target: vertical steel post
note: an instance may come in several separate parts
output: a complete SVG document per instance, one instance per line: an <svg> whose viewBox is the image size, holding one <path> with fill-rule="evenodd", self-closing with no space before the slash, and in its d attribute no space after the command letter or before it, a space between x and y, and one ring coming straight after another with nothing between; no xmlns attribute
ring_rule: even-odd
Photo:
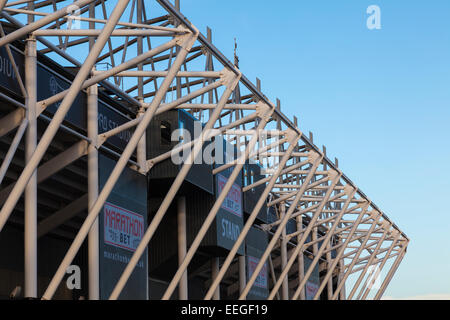
<svg viewBox="0 0 450 320"><path fill-rule="evenodd" d="M239 293L240 295L243 291L245 287L246 283L246 256L244 255L238 257L239 269Z"/></svg>
<svg viewBox="0 0 450 320"><path fill-rule="evenodd" d="M93 47L85 61L81 67L51 121L40 140L33 154L27 163L0 212L0 231L6 222L30 179L40 162L71 106L76 97L79 93L82 86L92 69L98 56L105 45L128 4L129 0L123 0L118 2ZM14 37L22 33L28 27L24 27L10 34ZM55 18L55 13L40 19L38 23L44 23L48 17ZM87 2L93 1L91 0L84 0ZM4 36L0 41L6 39Z"/></svg>
<svg viewBox="0 0 450 320"><path fill-rule="evenodd" d="M281 237L280 249L281 253L281 266L282 270L286 267L288 258L287 255L287 243L286 230L286 226L284 226L282 230ZM285 274L287 275L283 278L282 287L282 295L281 293L282 300L289 300L288 274ZM283 203L280 203L280 219L283 219L286 214L285 210L286 212L285 202L281 202Z"/></svg>
<svg viewBox="0 0 450 320"><path fill-rule="evenodd" d="M91 140L88 150L88 208L91 209L97 200L99 187L98 151L96 147L98 134L98 89L97 84L88 88L88 108L87 113L88 121L88 136ZM89 300L97 300L100 298L99 279L99 222L97 217L92 225L89 232L88 239L89 283Z"/></svg>
<svg viewBox="0 0 450 320"><path fill-rule="evenodd" d="M270 192L273 188L287 162L290 158L296 144L301 137L292 130L289 134L289 146L277 168L270 179L260 198L254 208L237 239L225 260L219 273L218 279L215 280L209 289L204 299L210 299L213 291L225 274L226 270L227 270L244 240L259 212L262 206L266 204L266 200ZM247 282L245 289L240 296L241 300L247 297L246 291L248 292L250 289ZM261 270L256 270L253 272L258 274Z"/></svg>
<svg viewBox="0 0 450 320"><path fill-rule="evenodd" d="M332 299L333 293L333 278L334 277L330 276L326 283L327 289L327 299L330 300ZM326 254L326 261L328 272L331 272L331 276L333 273L334 268L330 267L332 266L332 261L331 250L328 250ZM332 249L332 240L330 240L330 241L328 244L328 248ZM325 280L326 279L322 280L325 281Z"/></svg>
<svg viewBox="0 0 450 320"><path fill-rule="evenodd" d="M301 249L298 255L298 279L299 283L301 282L304 277L304 253ZM299 231L303 230L303 221L302 223L303 218L302 215L300 215L296 217L297 227L297 231ZM300 292L300 300L306 300L305 289L303 288ZM302 235L301 233L297 235L297 246L301 241Z"/></svg>
<svg viewBox="0 0 450 320"><path fill-rule="evenodd" d="M170 205L193 164L193 161L202 150L203 143L206 135L213 126L223 109L234 87L240 79L240 75L236 76L229 71L227 80L223 80L224 84L227 86L212 116L208 121L203 130L202 135L195 144L190 154L192 161L184 163L176 178L150 224L135 252L116 285L110 297L111 301L117 298L127 281L138 261L155 232ZM184 48L176 59L171 69L177 72L186 57L188 52L197 38L197 33L192 39L188 49ZM168 75L160 89L166 91L176 74L174 73ZM165 85L167 80L167 88Z"/></svg>
<svg viewBox="0 0 450 320"><path fill-rule="evenodd" d="M213 257L211 260L211 278L213 282L217 277L220 269L219 258L220 257ZM213 300L220 300L220 284L219 284L214 291Z"/></svg>
<svg viewBox="0 0 450 320"><path fill-rule="evenodd" d="M332 280L333 271L341 260L346 248L347 248L348 244L352 242L352 238L357 229L361 222L361 221L365 214L369 205L368 203L358 216L356 220L349 233L345 242L341 247L336 257L332 262L331 257L331 250L328 250L327 257L330 252L330 259L327 259L328 266L328 270L314 298L315 300L319 299L321 293L326 284L329 288L330 284L329 281ZM331 292L328 290L328 300L333 300L333 292L331 288ZM330 245L331 247L331 242Z"/></svg>
<svg viewBox="0 0 450 320"><path fill-rule="evenodd" d="M372 263L373 260L376 256L376 254L380 248L386 237L388 232L387 228L383 234L376 247L373 251L364 269L361 273L353 287L348 297L348 300L351 300L356 291L361 283L367 271L367 270ZM349 268L347 272L351 274L351 269ZM370 237L370 233L369 232L368 237ZM358 260L356 259L354 258L354 260Z"/></svg>
<svg viewBox="0 0 450 320"><path fill-rule="evenodd" d="M306 282L309 278L313 271L313 269L318 262L328 244L338 225L354 196L358 189L354 189L351 191L346 192L348 197L344 205L339 214L337 214L332 226L328 231L323 243L320 247L318 252L305 274L305 278L300 282L298 287L293 297L294 300L298 299L301 289L305 286Z"/></svg>
<svg viewBox="0 0 450 320"><path fill-rule="evenodd" d="M91 142L88 148L88 198L88 209L92 207L97 199L99 190L98 153L97 147L98 131L98 85L93 85L87 89L87 132ZM96 300L100 299L99 254L99 225L98 218L96 218L88 234L88 264L89 300ZM89 18L95 18L95 4L89 4ZM93 37L89 37L89 47L91 50L95 42ZM89 25L89 29L95 29L95 23L90 20ZM95 65L93 69L95 72Z"/></svg>
<svg viewBox="0 0 450 320"><path fill-rule="evenodd" d="M182 264L177 271L165 293L162 299L169 299L175 286L180 278L181 272L187 268L206 233L216 217L217 213L232 187L233 184L239 175L246 160L256 144L259 132L264 129L267 122L267 116L266 114L258 125L252 138L248 146L246 147L244 152L240 155L234 168L210 211L192 243ZM238 80L233 84L233 88L228 87L226 92L228 97L232 94L232 92L238 83ZM214 280L213 283L217 283Z"/></svg>
<svg viewBox="0 0 450 320"><path fill-rule="evenodd" d="M146 133L140 139L137 146L137 161L139 165L139 171L143 174L147 174L146 141ZM139 75L137 88L138 90L138 95L137 99L141 104L137 113L137 119L143 116L145 112L145 108L141 105L144 101L144 88L143 77ZM143 0L136 0L137 2L136 8L137 16L137 23L142 25L143 13ZM138 35L137 40L137 53L140 57L143 53L143 37ZM143 64L141 61L137 66L138 71L143 71Z"/></svg>
<svg viewBox="0 0 450 320"><path fill-rule="evenodd" d="M35 168L25 188L25 206L24 251L25 255L24 260L24 270L25 274L24 289L24 297L33 298L37 298L37 172ZM26 116L28 121L28 126L26 131L25 152L25 163L29 162L36 148L37 142L37 112L36 108L37 98L37 69L36 65L37 61L36 41L34 37L30 36L26 41L25 60L25 83L27 94L25 104L27 108Z"/></svg>
<svg viewBox="0 0 450 320"><path fill-rule="evenodd" d="M380 288L374 298L374 300L378 300L381 298L385 291L393 276L398 268L406 253L407 244L404 244L402 249L401 250L394 263L390 269Z"/></svg>
<svg viewBox="0 0 450 320"><path fill-rule="evenodd" d="M177 201L177 214L178 236L178 262L180 266L186 255L187 248L186 231L186 196L180 196ZM183 274L179 284L179 300L188 300L188 280L187 269Z"/></svg>
<svg viewBox="0 0 450 320"><path fill-rule="evenodd" d="M338 285L333 295L333 300L336 300L339 293L342 295L341 291L343 291L345 286L345 283L351 272L354 266L357 262L359 258L360 255L364 249L373 232L379 221L382 215L378 215L373 218L374 219L372 224L368 231L366 236L360 246L353 259L349 266L345 272L344 271L345 266L344 265L340 268L342 268L341 273L343 273L343 275L341 279L341 281ZM373 213L374 215L377 213ZM344 292L344 296L345 298L345 294Z"/></svg>
<svg viewBox="0 0 450 320"><path fill-rule="evenodd" d="M369 279L365 280L367 281L367 286L364 292L362 289L361 292L359 296L358 297L358 301L361 297L361 300L365 300L367 297L369 293L372 288L374 280L375 279L380 275L381 271L388 260L394 247L395 247L400 236L400 233L396 231L397 235L396 234L395 239L387 252L384 257L380 265L375 270L375 275ZM361 296L362 293L362 298Z"/></svg>
<svg viewBox="0 0 450 320"><path fill-rule="evenodd" d="M302 250L303 246L306 241L308 236L311 232L315 224L321 213L323 208L328 201L333 191L335 186L338 182L341 176L341 172L331 171L329 175L331 179L331 183L324 197L321 201L319 206L316 210L302 236L300 241L289 259L286 267L282 271L281 275L271 292L268 299L270 300L274 298L275 293L279 288L281 284L282 278L284 276L288 273L298 255ZM310 182L319 165L323 158L323 156L319 155L318 159L310 170L310 172L303 182L302 186L299 191L301 197L306 190L307 186ZM306 281L306 274L305 277L302 281ZM289 210L293 209L292 206Z"/></svg>

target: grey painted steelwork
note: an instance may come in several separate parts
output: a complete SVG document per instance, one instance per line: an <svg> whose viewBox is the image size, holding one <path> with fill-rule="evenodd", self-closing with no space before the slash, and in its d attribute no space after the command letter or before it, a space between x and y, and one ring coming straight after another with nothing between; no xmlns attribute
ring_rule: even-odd
<svg viewBox="0 0 450 320"><path fill-rule="evenodd" d="M271 299L380 299L406 253L409 239L326 155L326 148L320 149L299 129L297 118L292 121L283 114L279 100L273 103L262 93L260 80L255 85L241 73L236 54L232 63L214 45L212 32L208 27L206 37L180 12L180 1L156 0L158 11L144 0L121 1L117 3L82 0L74 2L80 9L79 21L74 20L69 8L59 3L55 11L51 2L28 1L23 2L0 1L0 158L2 162L0 168L0 229L2 242L17 238L12 228L25 226L23 252L18 251L27 268L18 268L16 264L0 265L0 278L16 270L24 280L25 296L45 299L87 296L91 299L163 298L200 299L249 299L260 297ZM36 249L42 241L57 243L56 237L64 238L65 248L58 257L63 263L50 262L56 273L46 275L44 284L37 286L40 278L37 268L41 255L49 254ZM61 280L71 263L80 263L88 290L67 293ZM214 162L172 164L172 155L182 150L196 159L212 150ZM142 229L114 229L118 224L105 225L106 210L116 216L136 222ZM225 163L219 162L220 151L212 149L224 139L238 153ZM369 277L377 267L389 269L378 290L372 290L373 279ZM172 130L184 126L194 139L170 142ZM193 135L195 119L201 123L198 136ZM355 287L346 289L346 283L355 278ZM0 281L0 295L14 288L3 288ZM264 239L255 244L255 231ZM101 4L105 10L95 10Z"/></svg>

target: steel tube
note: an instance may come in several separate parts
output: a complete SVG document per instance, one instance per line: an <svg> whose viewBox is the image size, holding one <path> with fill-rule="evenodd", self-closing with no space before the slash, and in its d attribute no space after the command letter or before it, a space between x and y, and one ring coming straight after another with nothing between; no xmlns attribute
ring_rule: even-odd
<svg viewBox="0 0 450 320"><path fill-rule="evenodd" d="M88 211L92 208L96 201L98 196L99 186L99 178L98 155L97 145L98 133L98 89L97 85L88 88L88 93L87 100L88 105L87 112L87 126L88 136L91 140L88 149ZM89 297L90 300L96 300L100 299L100 289L99 260L99 222L97 217L92 225L88 235L88 263Z"/></svg>
<svg viewBox="0 0 450 320"><path fill-rule="evenodd" d="M28 123L28 119L23 119L21 124L18 129L11 143L7 153L4 159L0 168L0 186L2 182L10 164L18 147L27 127Z"/></svg>
<svg viewBox="0 0 450 320"><path fill-rule="evenodd" d="M396 259L394 263L390 269L380 288L374 298L374 300L380 300L390 282L391 281L393 276L398 268L406 253L407 245L408 244L404 244L401 252Z"/></svg>
<svg viewBox="0 0 450 320"><path fill-rule="evenodd" d="M98 55L107 41L111 32L128 4L129 0L123 0L118 3L110 17L110 19L103 30L103 33L99 36L82 67L81 67L70 88L68 93L64 98L60 106L53 116L53 118L42 137L36 149L22 173L8 198L0 212L0 231L1 231L24 189L51 142L64 118L80 90L82 84L90 72ZM90 2L85 0L86 4Z"/></svg>
<svg viewBox="0 0 450 320"><path fill-rule="evenodd" d="M4 46L5 44L10 43L25 36L30 33L68 14L69 10L68 11L69 6L76 6L80 8L96 0L80 0L74 2L70 5L63 8L49 15L44 17L13 32L0 39L0 47ZM126 1L128 4L128 0L123 0Z"/></svg>
<svg viewBox="0 0 450 320"><path fill-rule="evenodd" d="M293 300L297 300L299 296L301 289L305 286L306 282L309 278L312 273L314 268L318 262L324 251L327 247L332 236L340 221L345 213L345 211L349 205L354 196L358 189L355 189L348 194L348 198L340 212L337 216L330 230L327 230L327 235L318 251L315 255L315 257L309 267L305 274L304 278L299 284L298 288L293 296Z"/></svg>
<svg viewBox="0 0 450 320"><path fill-rule="evenodd" d="M166 50L172 47L176 44L177 40L175 39L170 41L147 52L113 68L96 75L84 81L79 90L85 89L110 77L115 75L117 73L122 71L133 67L143 60L150 58L157 54ZM44 100L38 102L38 104L42 110L47 106L59 101L64 98L68 93L70 89L59 92L55 95Z"/></svg>
<svg viewBox="0 0 450 320"><path fill-rule="evenodd" d="M232 62L227 59L201 32L199 35L199 40L216 59L225 66L237 74L239 71ZM157 0L160 4L182 24L192 31L194 27L184 15L180 12L167 0ZM254 96L255 96L258 101L261 101L269 105L271 104L267 97L251 82L243 74L240 82L245 85ZM282 120L284 124L299 134L302 132L294 124L294 123L287 118L280 110L276 109L275 112L276 116ZM367 201L371 201L346 175L342 173L342 179L348 184L352 186L356 189L358 189L358 194ZM401 233L403 237L408 238L396 225L392 223L388 217L372 202L372 207L381 213L384 219L391 223L393 227ZM301 139L311 149L319 153L322 151L315 145L304 134ZM326 157L323 160L330 168L338 171L339 169L335 163Z"/></svg>
<svg viewBox="0 0 450 320"><path fill-rule="evenodd" d="M219 257L213 257L211 260L211 278L213 282L217 277L219 272L220 267L219 262ZM216 286L218 287L214 290L213 299L214 300L220 300L220 286Z"/></svg>
<svg viewBox="0 0 450 320"><path fill-rule="evenodd" d="M316 212L310 221L300 241L291 256L286 266L283 270L277 282L271 292L268 298L270 300L274 298L275 292L280 288L283 277L287 275L294 262L302 248L308 236L312 230L314 225L318 218L322 209L328 201L335 186L340 178L340 173L336 173L332 178L332 182L322 201L319 206L319 209L316 210ZM307 178L303 181L304 189L299 191L299 194L303 194L306 189L306 185L309 183L322 158L322 154L318 161L319 163L315 163L312 168ZM305 277L302 281L306 280L306 274ZM290 210L295 208L291 207Z"/></svg>
<svg viewBox="0 0 450 320"><path fill-rule="evenodd" d="M245 287L246 283L246 256L244 255L238 257L239 269L239 293L240 295L243 291Z"/></svg>
<svg viewBox="0 0 450 320"><path fill-rule="evenodd" d="M304 253L301 249L298 255L298 281L301 282L304 277L304 273L305 269L304 264ZM296 217L297 226L297 230L303 231L303 218L301 215ZM300 292L300 300L306 300L306 296L305 291L303 288ZM300 243L301 239L301 234L297 234L297 243Z"/></svg>
<svg viewBox="0 0 450 320"><path fill-rule="evenodd" d="M281 266L282 270L286 267L288 258L287 253L287 245L286 230L286 226L284 226L283 228L282 226L281 239L280 249L281 253ZM282 300L289 300L288 274L283 279L282 283L281 296ZM280 219L283 220L286 214L286 210L285 203L281 203L280 206L281 206L281 210Z"/></svg>
<svg viewBox="0 0 450 320"><path fill-rule="evenodd" d="M376 268L374 277L370 277L370 279L366 279L366 283L367 284L362 287L366 289L365 290L361 290L360 294L357 299L360 300L365 300L367 297L373 285L374 279L376 279L379 275L384 266L390 257L391 253L397 242L400 236L400 233L397 233L394 240L389 249L382 260L381 264Z"/></svg>
<svg viewBox="0 0 450 320"><path fill-rule="evenodd" d="M318 291L314 297L314 301L318 299L325 286L330 284L326 282L332 279L333 272L336 267L341 260L342 257L348 244L352 242L352 237L359 225L366 212L369 205L369 203L362 211L359 215L354 224L347 239L344 244L340 249L337 255L333 261L328 267L329 268L324 278L323 279ZM329 292L328 297L331 301L333 297L333 292ZM331 259L327 259L329 264ZM327 252L332 256L331 255L331 251Z"/></svg>
<svg viewBox="0 0 450 320"><path fill-rule="evenodd" d="M370 256L369 260L364 269L361 273L353 287L347 298L349 300L351 300L356 291L364 277L366 272L368 268L372 263L373 259L376 255L375 253L378 252L378 251L387 235L388 230L384 230L386 231L383 234L383 235L378 242L376 247ZM346 275L348 272L349 276L352 272L352 268L349 267L346 272ZM356 264L355 258L353 260ZM370 237L370 234L367 235Z"/></svg>
<svg viewBox="0 0 450 320"><path fill-rule="evenodd" d="M97 36L101 34L101 29L40 29L32 32L33 35L38 36L84 36L88 37ZM121 37L130 36L150 36L171 37L178 34L182 34L186 33L186 30L174 30L170 32L169 31L153 30L131 29L116 29L111 34L112 37L117 36Z"/></svg>
<svg viewBox="0 0 450 320"><path fill-rule="evenodd" d="M29 298L37 298L37 173L36 168L32 172L25 189L25 210L24 243L25 247L24 268L24 297ZM36 113L37 91L37 62L36 41L32 36L26 40L25 61L25 83L27 94L25 101L27 107L27 111L26 115L28 123L25 142L25 162L28 163L36 149L37 141L37 124Z"/></svg>
<svg viewBox="0 0 450 320"><path fill-rule="evenodd" d="M252 212L248 218L239 236L229 253L224 262L217 278L212 284L205 297L206 300L211 299L212 293L220 282L231 263L249 231L260 210L265 203L267 197L272 189L282 170L290 157L290 153L292 153L294 149L294 146L301 137L290 132L289 135L289 140L290 145L286 153L283 157L276 172L271 178L265 189ZM244 294L246 289L240 294Z"/></svg>
<svg viewBox="0 0 450 320"><path fill-rule="evenodd" d="M177 205L178 210L177 214L178 236L178 262L180 266L186 255L187 248L186 231L186 197L182 196L178 198ZM182 276L179 285L179 300L188 300L188 275L186 270Z"/></svg>
<svg viewBox="0 0 450 320"><path fill-rule="evenodd" d="M52 280L43 297L44 299L48 299L52 297L59 283L64 275L65 270L71 262L79 249L91 226L95 220L100 210L110 193L133 152L151 120L168 87L173 79L173 76L177 69L181 65L182 61L176 61L171 69L171 73L164 81L152 104L147 110L143 119L137 127L116 165L105 184L96 201L85 220L79 232L74 240L58 270ZM183 45L188 49L184 50L186 56L191 45L192 39L196 37L190 34ZM136 264L140 257L140 254L135 262ZM135 253L134 258L139 248L139 246ZM181 56L179 60L185 59Z"/></svg>
<svg viewBox="0 0 450 320"><path fill-rule="evenodd" d="M256 144L259 136L255 133L252 138L245 150L245 151L239 158L238 164L236 165L213 206L194 240L189 250L183 263L178 270L164 296L163 299L169 297L170 297L172 288L177 282L179 277L179 273L182 272L182 269L186 269L194 255L210 226L216 217L217 213L231 188L235 180L239 175L248 156L250 151ZM263 119L259 124L257 130L263 130L266 124L266 120Z"/></svg>
<svg viewBox="0 0 450 320"><path fill-rule="evenodd" d="M149 242L176 194L189 171L194 161L189 161L184 163L176 178L149 226L133 256L124 271L109 299L115 300L123 288L136 265L137 261L144 251ZM205 126L202 133L202 137L205 137L205 132L211 129L219 116L226 101L232 90L230 87L236 86L237 78L231 80L231 83L227 83L227 87L225 90L216 110ZM202 149L203 142L202 139L197 143L195 144L191 153L192 158L195 159L198 154ZM173 66L177 65L177 71L185 57L183 51L178 55ZM174 76L170 79L173 80Z"/></svg>

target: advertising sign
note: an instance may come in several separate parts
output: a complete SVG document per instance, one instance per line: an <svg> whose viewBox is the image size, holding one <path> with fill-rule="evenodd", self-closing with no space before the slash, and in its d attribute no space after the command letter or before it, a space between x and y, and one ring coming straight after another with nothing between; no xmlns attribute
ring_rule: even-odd
<svg viewBox="0 0 450 320"><path fill-rule="evenodd" d="M255 273L254 272L267 246L268 242L267 234L262 230L252 227L249 232L246 238L246 260L247 280ZM247 300L266 300L269 294L268 271L268 261L265 262L249 292L247 296Z"/></svg>
<svg viewBox="0 0 450 320"><path fill-rule="evenodd" d="M100 243L100 299L108 299L113 289L140 242L145 232L147 224L147 181L145 176L126 167L121 175L108 199L99 215ZM144 300L148 298L148 258L146 250L142 256L118 299L131 299ZM117 162L100 153L99 158L99 183L102 188Z"/></svg>
<svg viewBox="0 0 450 320"><path fill-rule="evenodd" d="M144 232L144 217L138 214L115 205L110 203L105 203L104 208L104 242L110 245L125 249L134 252L139 244Z"/></svg>
<svg viewBox="0 0 450 320"><path fill-rule="evenodd" d="M233 246L240 234L243 227L242 206L242 190L240 184L234 183L231 188L221 206L216 216L217 238L217 246L230 250ZM216 175L216 199L220 195L224 187L228 180L229 179L225 176L229 172L225 171ZM243 245L238 249L238 254L244 255L244 247ZM237 182L242 181L238 177Z"/></svg>
<svg viewBox="0 0 450 320"><path fill-rule="evenodd" d="M40 101L48 98L70 88L71 81L53 70L52 68L38 61L37 66L37 100ZM131 119L102 100L100 95L98 103L98 125L99 133L103 133L123 124ZM22 96L19 84L11 62L4 47L0 48L0 88L19 97ZM85 131L87 130L87 97L85 92L80 92L76 97L71 107L65 117L65 123ZM130 139L134 129L127 129L108 139L106 143L119 149L123 150ZM23 53L14 47L10 45L12 54L22 79L24 81L24 58ZM62 102L60 101L46 107L44 113L50 114L54 114Z"/></svg>
<svg viewBox="0 0 450 320"><path fill-rule="evenodd" d="M231 213L239 217L242 217L242 192L241 188L238 184L234 183L231 188L226 197L221 207ZM221 193L228 179L222 175L218 174L218 186L217 190L219 195Z"/></svg>
<svg viewBox="0 0 450 320"><path fill-rule="evenodd" d="M313 300L314 297L318 291L319 287L319 285L315 283L308 281L307 282L305 286L306 296L306 300Z"/></svg>
<svg viewBox="0 0 450 320"><path fill-rule="evenodd" d="M254 283L254 286L265 289L269 288L268 287L267 270L267 263L268 262L264 263L263 267L259 273ZM248 270L248 280L252 276L260 260L260 259L249 255L247 256Z"/></svg>

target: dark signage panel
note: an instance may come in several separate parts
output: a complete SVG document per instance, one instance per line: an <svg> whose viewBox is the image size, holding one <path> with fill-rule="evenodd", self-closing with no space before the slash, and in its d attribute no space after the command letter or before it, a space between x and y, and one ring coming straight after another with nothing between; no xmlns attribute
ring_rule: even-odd
<svg viewBox="0 0 450 320"><path fill-rule="evenodd" d="M13 66L9 58L5 47L0 47L0 86L5 89L9 92L19 96L22 96L18 80L14 71ZM19 52L15 50L11 50L16 65L23 80L24 68L24 59L23 55ZM15 48L9 46L13 49Z"/></svg>
<svg viewBox="0 0 450 320"><path fill-rule="evenodd" d="M147 227L147 186L146 177L129 168L125 168L99 215L100 243L100 299L108 299L114 287L141 240ZM148 299L148 256L146 250L142 256L122 292L119 299L135 299L144 300ZM117 162L101 154L99 154L99 186L103 187Z"/></svg>
<svg viewBox="0 0 450 320"><path fill-rule="evenodd" d="M243 207L242 196L241 175L235 181L222 204L216 216L217 244L220 247L230 250L233 246L240 234L243 227ZM216 184L216 198L218 198L228 180L231 170L229 169L220 173L215 176ZM237 254L244 255L244 245L241 245Z"/></svg>
<svg viewBox="0 0 450 320"><path fill-rule="evenodd" d="M263 231L252 227L249 231L246 241L246 257L247 275L247 279L250 279L259 263L262 256L267 246L268 241L267 234ZM257 278L249 292L246 300L260 300L267 299L269 294L268 275L268 262L266 261L263 266L263 267L259 273Z"/></svg>
<svg viewBox="0 0 450 320"><path fill-rule="evenodd" d="M319 272L319 268L318 264L316 264L311 275L306 283L305 288L306 301L307 300L313 300L313 299L319 288L320 283ZM305 274L311 265L313 260L308 257L305 254L304 259L304 266Z"/></svg>
<svg viewBox="0 0 450 320"><path fill-rule="evenodd" d="M40 101L48 98L58 93L70 88L71 81L60 75L49 67L38 61L37 68L37 100ZM98 129L100 134L110 130L129 121L130 119L104 102L99 97L98 106ZM8 92L16 95L22 97L22 93L20 89L19 83L5 48L3 46L0 50L0 86ZM74 101L65 118L65 123L77 128L86 132L87 128L87 96L85 92L81 92L77 96ZM123 150L130 139L134 129L128 129L108 139L106 143ZM23 82L24 80L24 56L20 51L11 46L13 56ZM43 113L52 115L56 112L61 103L61 101L48 106Z"/></svg>

